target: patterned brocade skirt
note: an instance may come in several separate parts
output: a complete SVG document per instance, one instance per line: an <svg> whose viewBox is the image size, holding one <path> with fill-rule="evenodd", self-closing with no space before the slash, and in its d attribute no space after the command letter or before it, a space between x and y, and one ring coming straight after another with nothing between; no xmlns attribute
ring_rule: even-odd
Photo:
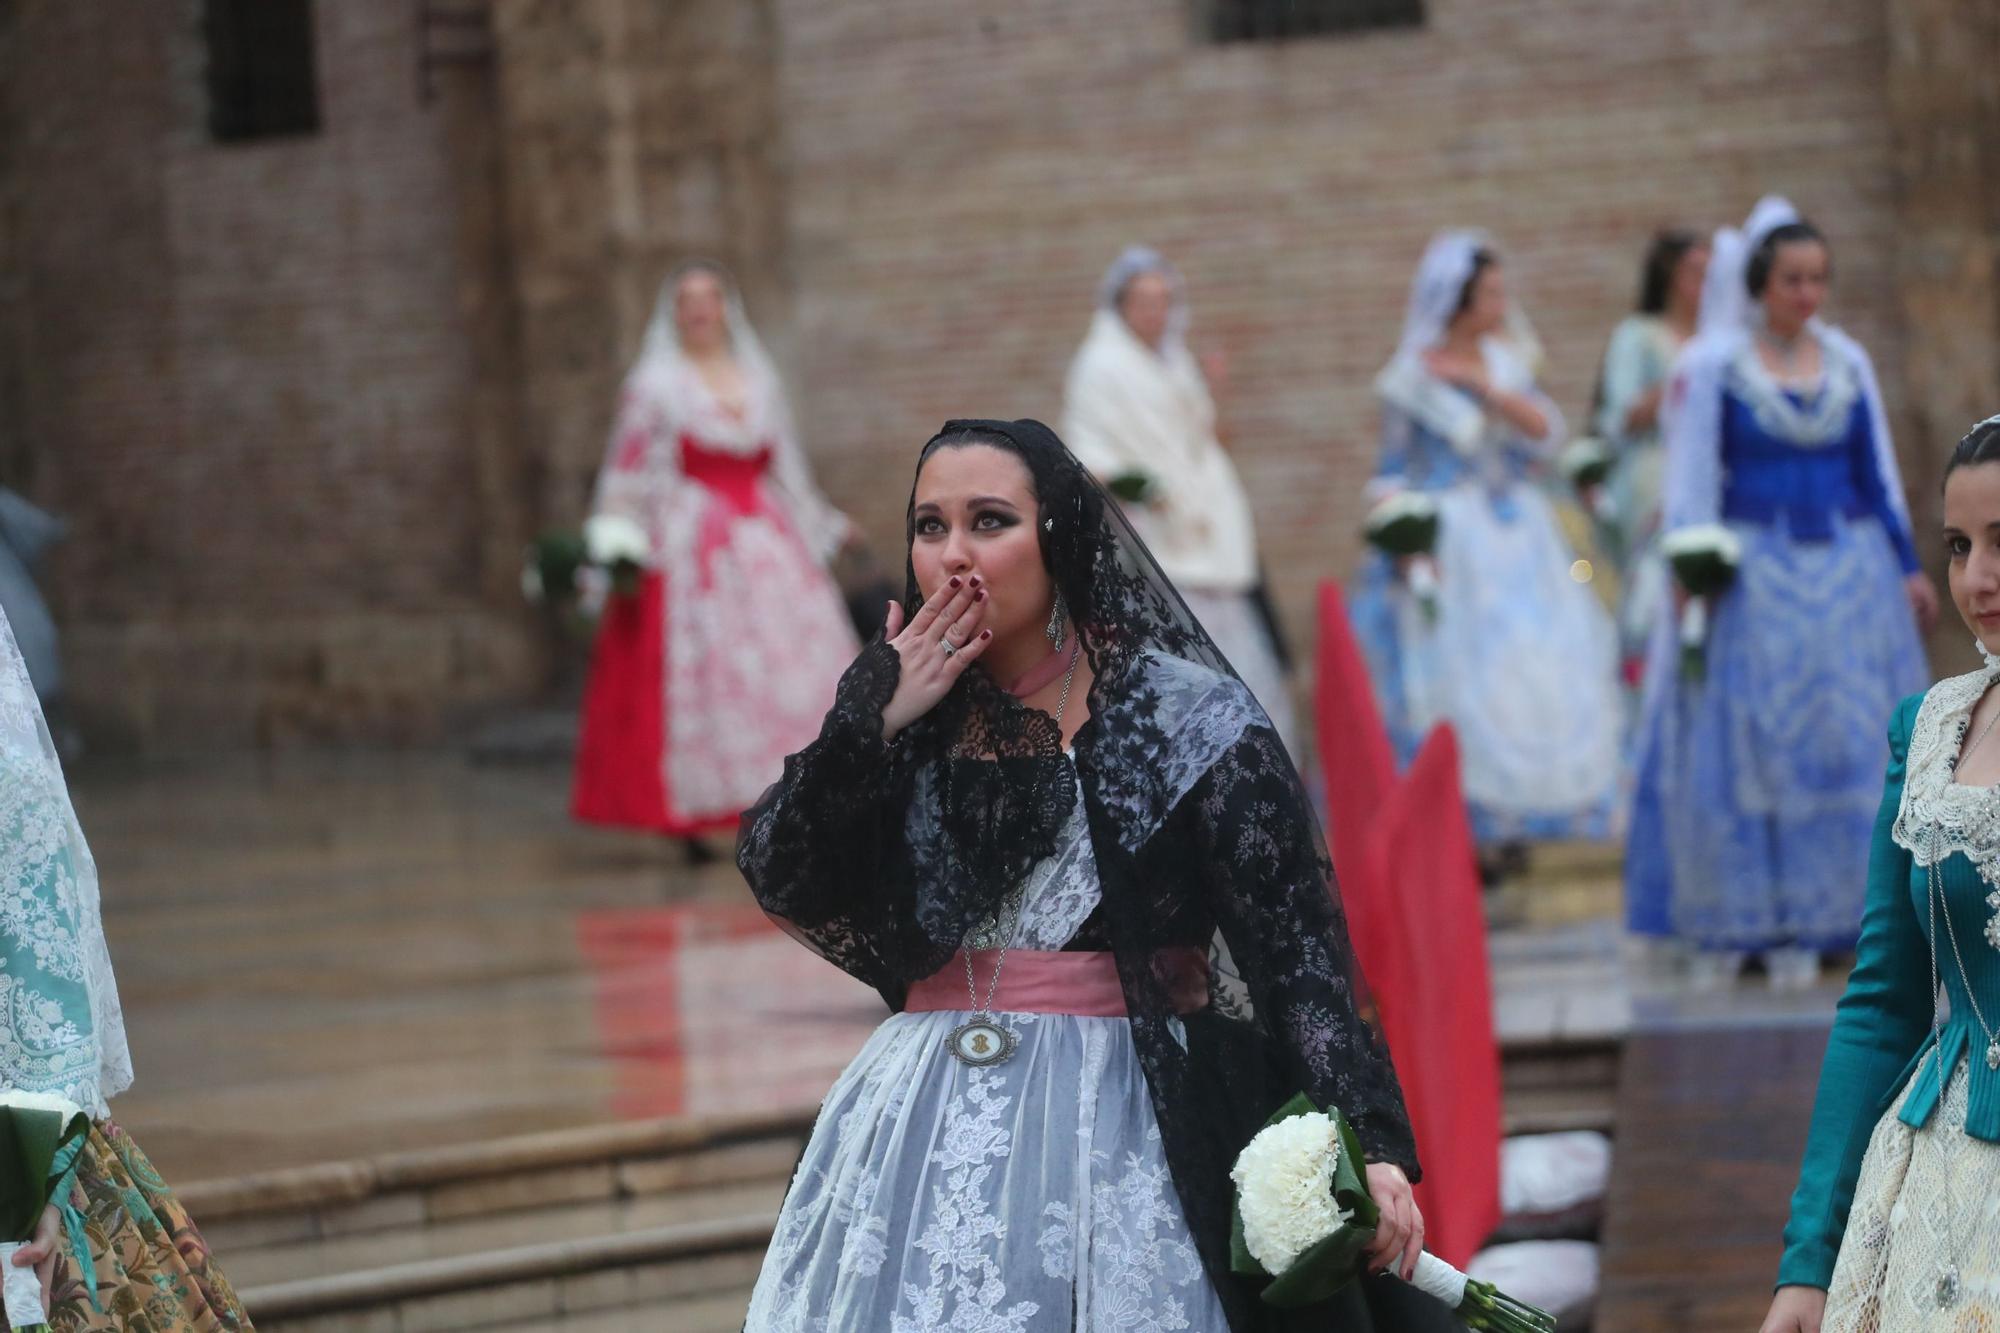
<svg viewBox="0 0 2000 1333"><path fill-rule="evenodd" d="M129 1333L246 1333L253 1327L228 1281L216 1267L206 1243L138 1146L115 1123L95 1122L85 1142L67 1205L78 1214L95 1282L94 1296L75 1247L74 1218L67 1220L50 1301L50 1333L114 1330Z"/></svg>
<svg viewBox="0 0 2000 1333"><path fill-rule="evenodd" d="M1964 1131L1969 1096L1963 1063L1952 1076L1934 1114L1924 1127L1914 1128L1898 1119L1907 1090L1877 1124L1864 1157L1822 1324L1822 1333L1993 1333L2000 1328L2000 1145L1972 1137ZM1940 1302L1940 1279L1952 1267L1959 1274L1952 1301Z"/></svg>

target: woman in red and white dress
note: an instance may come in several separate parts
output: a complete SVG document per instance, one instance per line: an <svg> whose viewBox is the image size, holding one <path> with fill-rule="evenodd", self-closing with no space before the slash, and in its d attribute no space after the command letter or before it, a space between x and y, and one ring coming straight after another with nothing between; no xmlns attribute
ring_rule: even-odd
<svg viewBox="0 0 2000 1333"><path fill-rule="evenodd" d="M602 615L584 705L572 809L578 820L688 838L733 829L740 814L780 775L784 758L815 738L839 677L860 646L827 563L852 534L851 524L815 488L777 378L724 269L699 260L675 271L664 285L640 355L627 378L591 513L628 518L646 532L651 554L635 589L610 593Z"/></svg>

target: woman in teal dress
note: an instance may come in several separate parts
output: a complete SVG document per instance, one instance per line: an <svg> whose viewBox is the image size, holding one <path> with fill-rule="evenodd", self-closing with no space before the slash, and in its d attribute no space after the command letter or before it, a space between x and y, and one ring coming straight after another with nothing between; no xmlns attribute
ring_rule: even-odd
<svg viewBox="0 0 2000 1333"><path fill-rule="evenodd" d="M1785 1242L1777 1292L1762 1333L1951 1333L2000 1327L2000 953L2000 689L2000 448L2000 416L1980 423L1959 443L1946 470L1944 526L1952 600L1978 640L1986 665L1903 701L1891 722L1886 791L1875 823L1859 956L1832 1030Z"/></svg>

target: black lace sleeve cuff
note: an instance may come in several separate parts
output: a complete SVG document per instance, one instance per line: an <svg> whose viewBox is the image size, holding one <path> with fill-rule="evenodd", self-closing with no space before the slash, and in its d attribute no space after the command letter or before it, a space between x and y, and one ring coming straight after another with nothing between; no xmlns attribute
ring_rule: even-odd
<svg viewBox="0 0 2000 1333"><path fill-rule="evenodd" d="M826 716L816 745L862 764L884 762L893 748L882 736L882 713L900 683L900 654L886 642L879 639L865 647L843 675L837 687L834 704Z"/></svg>

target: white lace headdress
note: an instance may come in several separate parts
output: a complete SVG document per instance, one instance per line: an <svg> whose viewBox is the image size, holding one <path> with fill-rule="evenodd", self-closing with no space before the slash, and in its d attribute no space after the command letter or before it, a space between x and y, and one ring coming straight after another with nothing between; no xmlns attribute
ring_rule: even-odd
<svg viewBox="0 0 2000 1333"><path fill-rule="evenodd" d="M70 801L60 763L11 627L0 611L0 1087L61 1094L100 1118L108 1114L107 1100L131 1085L133 1074L118 997L102 925L97 869Z"/></svg>

